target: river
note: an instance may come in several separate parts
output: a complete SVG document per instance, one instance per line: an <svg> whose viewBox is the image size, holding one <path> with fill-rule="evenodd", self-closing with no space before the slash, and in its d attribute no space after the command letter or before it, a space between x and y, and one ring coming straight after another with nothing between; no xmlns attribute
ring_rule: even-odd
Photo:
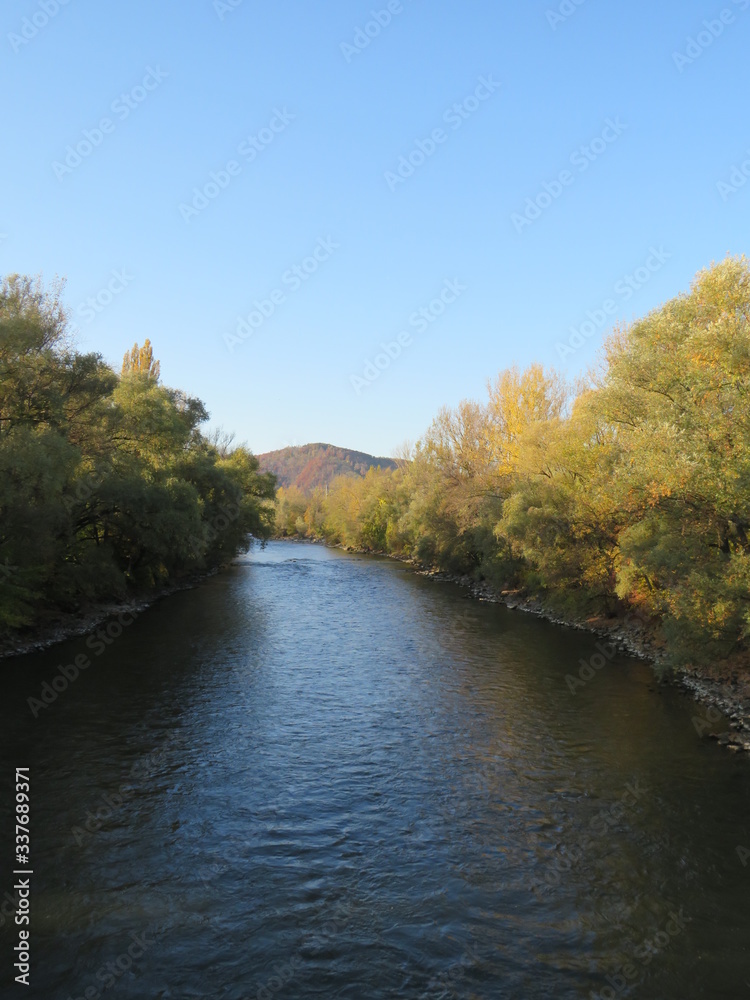
<svg viewBox="0 0 750 1000"><path fill-rule="evenodd" d="M750 761L699 737L695 723L706 711L673 689L658 687L647 664L617 655L572 694L565 678L598 655L595 637L468 597L458 587L424 578L389 560L348 555L313 545L276 542L255 551L195 590L175 594L97 639L76 638L38 654L2 661L3 892L12 889L9 796L15 766L31 768L31 987L11 983L16 928L4 907L0 965L6 996L253 1000L325 998L578 998L627 996L652 1000L750 997ZM39 692L81 653L91 662L78 676L42 701Z"/></svg>

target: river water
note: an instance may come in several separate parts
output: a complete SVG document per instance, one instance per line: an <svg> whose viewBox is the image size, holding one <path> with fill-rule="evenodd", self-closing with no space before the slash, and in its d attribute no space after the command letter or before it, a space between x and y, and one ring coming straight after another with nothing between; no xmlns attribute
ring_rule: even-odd
<svg viewBox="0 0 750 1000"><path fill-rule="evenodd" d="M7 807L14 766L31 767L31 987L11 982L16 929L5 905L0 945L3 996L244 1000L248 998L548 998L631 997L652 1000L750 997L750 759L732 755L696 734L705 711L673 690L658 688L647 665L618 655L573 694L564 679L597 654L596 638L468 597L455 586L422 578L400 564L294 543L270 543L197 589L171 596L99 640L79 638L27 657L3 661L2 789ZM92 663L41 709L32 699L82 653ZM3 808L2 890L13 886L9 809Z"/></svg>

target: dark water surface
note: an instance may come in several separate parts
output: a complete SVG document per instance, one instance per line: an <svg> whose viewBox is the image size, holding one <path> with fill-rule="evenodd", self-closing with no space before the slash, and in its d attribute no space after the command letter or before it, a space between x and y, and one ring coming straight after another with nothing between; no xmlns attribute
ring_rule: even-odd
<svg viewBox="0 0 750 1000"><path fill-rule="evenodd" d="M12 888L9 799L13 767L31 766L32 987L17 986L10 977L16 929L6 917L0 935L2 997L171 998L482 998L750 998L750 863L738 848L750 849L750 763L698 738L692 719L706 713L673 690L657 689L648 666L619 656L573 696L564 678L597 653L594 637L471 599L452 586L426 580L393 562L349 556L309 545L273 543L198 589L161 600L106 647L76 639L40 654L2 662L2 893ZM82 652L93 664L34 719L27 702Z"/></svg>

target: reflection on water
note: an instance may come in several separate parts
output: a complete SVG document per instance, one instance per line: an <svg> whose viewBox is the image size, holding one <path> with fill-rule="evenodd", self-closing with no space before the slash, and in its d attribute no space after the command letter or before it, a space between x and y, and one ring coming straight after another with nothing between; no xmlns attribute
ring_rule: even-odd
<svg viewBox="0 0 750 1000"><path fill-rule="evenodd" d="M31 996L141 998L419 998L750 997L750 870L737 847L750 848L750 763L699 739L690 719L698 709L674 692L656 687L648 666L620 657L573 696L564 679L595 652L594 638L467 598L454 587L422 579L397 564L291 543L272 543L199 589L172 596L140 616L34 719L26 701L87 646L81 638L37 655L3 663L3 789L9 790L13 766L32 766L33 935ZM2 917L3 982L8 983L15 929Z"/></svg>

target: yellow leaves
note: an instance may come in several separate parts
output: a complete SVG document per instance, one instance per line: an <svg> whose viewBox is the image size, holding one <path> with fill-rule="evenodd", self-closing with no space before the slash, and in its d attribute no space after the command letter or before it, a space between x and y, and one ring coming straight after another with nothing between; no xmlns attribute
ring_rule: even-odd
<svg viewBox="0 0 750 1000"><path fill-rule="evenodd" d="M154 359L152 346L149 339L146 339L142 348L136 342L132 349L123 356L122 376L134 373L141 374L158 383L160 375L160 362Z"/></svg>
<svg viewBox="0 0 750 1000"><path fill-rule="evenodd" d="M652 481L647 485L646 490L650 506L656 506L660 500L672 496L672 487L662 482Z"/></svg>
<svg viewBox="0 0 750 1000"><path fill-rule="evenodd" d="M690 294L680 296L609 338L602 369L573 395L560 376L537 365L504 370L489 384L486 402L467 401L440 412L404 468L392 474L334 483L321 508L326 535L350 545L409 552L425 560L465 570L499 564L519 582L575 602L610 601L616 596L671 625L674 648L682 641L690 656L715 640L736 642L750 622L746 606L750 580L750 262L730 259L699 275Z"/></svg>
<svg viewBox="0 0 750 1000"><path fill-rule="evenodd" d="M492 451L502 471L511 472L517 467L521 454L523 436L535 425L544 424L560 418L569 394L569 388L559 373L544 370L540 364L534 364L521 373L517 367L503 370L493 382L489 382L488 423L489 435Z"/></svg>

